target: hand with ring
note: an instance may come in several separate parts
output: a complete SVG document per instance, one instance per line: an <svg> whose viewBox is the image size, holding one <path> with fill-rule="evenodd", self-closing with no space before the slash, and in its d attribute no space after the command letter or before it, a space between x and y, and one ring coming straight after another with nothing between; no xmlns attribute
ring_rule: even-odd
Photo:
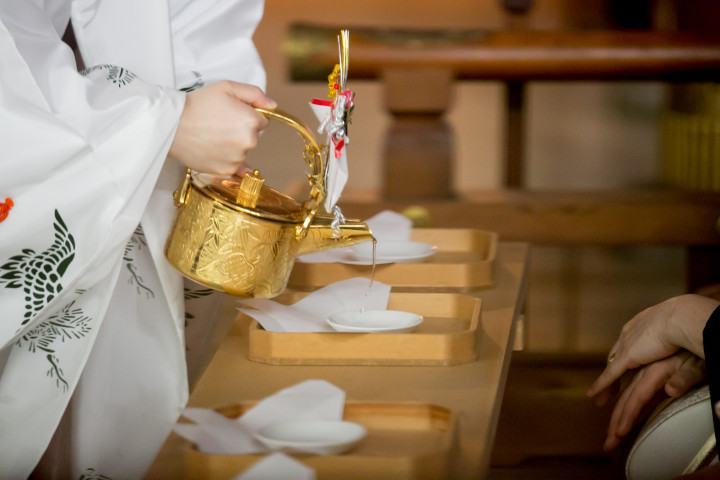
<svg viewBox="0 0 720 480"><path fill-rule="evenodd" d="M619 397L612 412L604 445L604 449L609 451L618 446L622 438L628 434L642 414L645 407L650 405L656 393L663 389L668 396L675 398L679 397L704 380L705 376L705 361L686 350L681 350L673 355L654 362L639 369L630 382Z"/></svg>
<svg viewBox="0 0 720 480"><path fill-rule="evenodd" d="M704 359L703 342L702 334L704 326L712 312L720 305L719 301L704 296L688 294L672 298L641 312L630 320L622 329L620 336L611 350L606 368L596 380L588 392L589 396L598 397L602 403L617 386L620 379L627 371L647 366L650 373L638 372L639 389L637 383L633 389L625 393L616 407L618 418L615 426L611 425L606 446L612 448L618 443L610 439L618 437L617 433L627 434L642 406L649 402L652 396L665 385L677 374L684 375L690 370L697 372L696 368L686 364L688 353L700 359ZM659 361L664 361L656 366L649 367ZM649 375L650 379L640 380ZM676 357L679 351L683 354Z"/></svg>
<svg viewBox="0 0 720 480"><path fill-rule="evenodd" d="M688 294L672 298L639 313L623 326L620 336L611 350L611 360L588 392L588 396L595 396L617 381L628 370L637 368L672 355L681 349L687 350L699 357L704 358L702 335L702 331L707 320L714 309L720 305L720 301L699 295Z"/></svg>

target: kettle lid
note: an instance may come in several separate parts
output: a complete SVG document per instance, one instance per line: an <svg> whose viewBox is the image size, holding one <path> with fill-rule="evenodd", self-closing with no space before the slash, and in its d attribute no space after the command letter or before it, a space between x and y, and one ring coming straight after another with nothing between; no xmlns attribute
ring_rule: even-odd
<svg viewBox="0 0 720 480"><path fill-rule="evenodd" d="M191 176L191 182L200 191L211 198L235 210L266 219L287 223L302 223L305 216L304 206L291 197L281 193L265 185L264 181L257 171L242 177L235 175L226 176L192 171ZM251 200L244 200L243 197L249 195L253 196ZM251 193L244 191L248 189L250 184Z"/></svg>

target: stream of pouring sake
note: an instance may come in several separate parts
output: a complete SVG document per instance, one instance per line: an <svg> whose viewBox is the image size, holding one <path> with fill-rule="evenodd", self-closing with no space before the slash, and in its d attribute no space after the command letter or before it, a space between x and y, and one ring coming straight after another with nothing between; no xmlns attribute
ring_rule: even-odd
<svg viewBox="0 0 720 480"><path fill-rule="evenodd" d="M376 250L377 240L373 237L372 244L372 266L371 277L370 282L365 294L365 298L364 303L360 310L361 314L365 312L367 303L370 297L375 275L376 267Z"/></svg>

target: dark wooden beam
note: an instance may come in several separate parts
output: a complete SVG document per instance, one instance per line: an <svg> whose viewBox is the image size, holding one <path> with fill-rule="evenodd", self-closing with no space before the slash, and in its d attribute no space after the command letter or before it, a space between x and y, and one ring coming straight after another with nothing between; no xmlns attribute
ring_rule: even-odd
<svg viewBox="0 0 720 480"><path fill-rule="evenodd" d="M420 206L428 210L430 226L438 228L479 228L498 232L502 240L558 245L646 245L669 246L720 246L720 234L717 229L717 221L720 214L720 194L663 190L571 191L533 192L509 190L480 192L467 196L460 200L412 202L408 201L378 201L358 202L340 201L343 211L347 217L366 219L385 209L401 212L412 206Z"/></svg>
<svg viewBox="0 0 720 480"><path fill-rule="evenodd" d="M720 74L720 35L683 31L528 31L438 30L389 29L362 27L349 27L351 37L350 76L355 79L376 79L385 68L439 68L452 70L458 79L518 81L557 80L706 80ZM290 64L290 72L292 80L324 80L337 62L337 27L303 24L291 26L286 51Z"/></svg>

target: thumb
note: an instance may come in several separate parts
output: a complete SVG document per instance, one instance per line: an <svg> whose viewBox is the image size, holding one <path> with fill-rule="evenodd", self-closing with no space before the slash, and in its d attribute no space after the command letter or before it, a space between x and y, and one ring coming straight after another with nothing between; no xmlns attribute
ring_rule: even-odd
<svg viewBox="0 0 720 480"><path fill-rule="evenodd" d="M680 368L669 377L665 385L665 392L671 397L676 398L684 394L696 385L700 384L704 380L705 376L704 365L703 361L695 357L690 357L684 361Z"/></svg>
<svg viewBox="0 0 720 480"><path fill-rule="evenodd" d="M232 96L237 99L254 107L269 109L271 110L277 108L277 103L273 100L265 95L265 93L257 86L235 82L227 82L227 92Z"/></svg>

